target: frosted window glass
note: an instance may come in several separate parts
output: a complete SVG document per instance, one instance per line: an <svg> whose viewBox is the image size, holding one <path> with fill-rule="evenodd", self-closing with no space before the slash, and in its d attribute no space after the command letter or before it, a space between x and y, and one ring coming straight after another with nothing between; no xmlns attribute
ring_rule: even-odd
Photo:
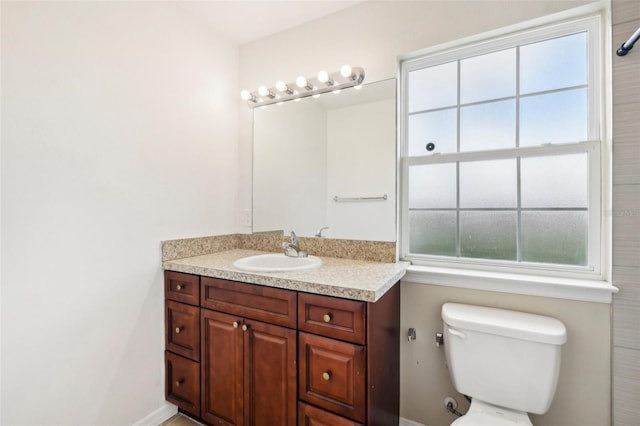
<svg viewBox="0 0 640 426"><path fill-rule="evenodd" d="M460 207L465 208L517 208L517 165L515 159L501 160L466 162L460 164Z"/></svg>
<svg viewBox="0 0 640 426"><path fill-rule="evenodd" d="M457 109L448 109L427 113L423 113L409 116L408 125L409 156L429 155L437 152L442 153L453 152L457 151ZM429 143L433 143L435 147L432 151L428 151L425 146Z"/></svg>
<svg viewBox="0 0 640 426"><path fill-rule="evenodd" d="M506 97L515 96L516 86L516 48L509 49L466 59L460 62L461 69L460 73L461 77L460 85L461 101L462 104Z"/></svg>
<svg viewBox="0 0 640 426"><path fill-rule="evenodd" d="M424 208L456 208L456 164L436 164L434 165L427 165L411 166L409 170L409 209Z"/></svg>
<svg viewBox="0 0 640 426"><path fill-rule="evenodd" d="M577 142L587 140L587 121L588 117L587 104L587 89L582 89L573 90L535 96L522 97L520 103L520 146L532 146L547 143L556 143Z"/></svg>
<svg viewBox="0 0 640 426"><path fill-rule="evenodd" d="M449 211L409 211L410 252L420 254L443 255L456 256L456 213Z"/></svg>
<svg viewBox="0 0 640 426"><path fill-rule="evenodd" d="M520 93L524 94L587 84L587 32L556 38L520 47Z"/></svg>
<svg viewBox="0 0 640 426"><path fill-rule="evenodd" d="M515 100L494 102L461 108L460 115L460 152L508 148L515 147L515 139L516 141L515 129L516 125Z"/></svg>
<svg viewBox="0 0 640 426"><path fill-rule="evenodd" d="M413 112L452 106L457 104L457 61L426 68L410 72L408 76L408 109L409 113Z"/></svg>
<svg viewBox="0 0 640 426"><path fill-rule="evenodd" d="M523 208L551 208L555 207L568 208L588 208L588 153L566 155L526 158L521 158L521 179L522 189L521 200Z"/></svg>
<svg viewBox="0 0 640 426"><path fill-rule="evenodd" d="M517 260L516 224L517 218L516 212L503 212L497 211L485 212L465 211L460 213L460 240L462 257L491 259Z"/></svg>
<svg viewBox="0 0 640 426"><path fill-rule="evenodd" d="M558 212L542 211L522 212L522 261L544 263L579 265L583 266L587 264L587 226L588 216L587 212L578 212L566 211Z"/></svg>

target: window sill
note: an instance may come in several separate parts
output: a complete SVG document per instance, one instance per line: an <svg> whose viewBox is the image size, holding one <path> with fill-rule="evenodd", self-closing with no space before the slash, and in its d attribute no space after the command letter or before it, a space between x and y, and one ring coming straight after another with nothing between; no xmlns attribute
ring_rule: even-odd
<svg viewBox="0 0 640 426"><path fill-rule="evenodd" d="M605 281L595 281L537 276L530 276L490 272L473 271L445 268L411 265L407 269L407 273L401 280L408 282L480 290L566 299L600 303L611 303L613 294L618 293L618 288Z"/></svg>

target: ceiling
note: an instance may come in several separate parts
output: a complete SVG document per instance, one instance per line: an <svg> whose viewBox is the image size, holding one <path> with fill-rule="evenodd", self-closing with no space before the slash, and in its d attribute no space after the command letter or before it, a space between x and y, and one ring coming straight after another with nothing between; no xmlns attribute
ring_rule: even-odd
<svg viewBox="0 0 640 426"><path fill-rule="evenodd" d="M365 0L237 0L204 0L198 1L186 0L178 3L190 13L198 16L202 19L216 31L238 45L242 45L301 24L320 18L361 2Z"/></svg>

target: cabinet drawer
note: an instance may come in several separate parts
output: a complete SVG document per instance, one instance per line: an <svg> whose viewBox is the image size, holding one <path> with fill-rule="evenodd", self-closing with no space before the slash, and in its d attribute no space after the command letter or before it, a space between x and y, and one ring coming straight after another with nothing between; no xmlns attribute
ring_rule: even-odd
<svg viewBox="0 0 640 426"><path fill-rule="evenodd" d="M166 350L165 355L166 378L165 380L165 396L167 400L175 404L182 409L198 417L200 416L200 364L167 351Z"/></svg>
<svg viewBox="0 0 640 426"><path fill-rule="evenodd" d="M201 305L206 308L287 327L296 328L297 322L296 307L297 295L295 291L273 288L264 286L241 283L208 277L201 277L202 296Z"/></svg>
<svg viewBox="0 0 640 426"><path fill-rule="evenodd" d="M172 271L165 271L165 298L197 306L200 302L200 277L195 275L186 274Z"/></svg>
<svg viewBox="0 0 640 426"><path fill-rule="evenodd" d="M363 302L305 293L299 293L298 298L298 319L299 329L312 333L360 344L364 344L366 339L365 317L366 313L366 304Z"/></svg>
<svg viewBox="0 0 640 426"><path fill-rule="evenodd" d="M329 412L301 402L298 403L298 426L362 426L361 423L357 423Z"/></svg>
<svg viewBox="0 0 640 426"><path fill-rule="evenodd" d="M165 337L166 349L196 361L200 361L200 308L168 300L165 303Z"/></svg>
<svg viewBox="0 0 640 426"><path fill-rule="evenodd" d="M365 422L365 347L330 339L310 334L299 332L299 395L300 399L341 415L360 422Z"/></svg>

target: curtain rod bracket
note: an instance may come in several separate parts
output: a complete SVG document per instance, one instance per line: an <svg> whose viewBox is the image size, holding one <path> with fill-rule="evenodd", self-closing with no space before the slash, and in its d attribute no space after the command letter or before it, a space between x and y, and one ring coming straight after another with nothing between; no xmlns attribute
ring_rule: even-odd
<svg viewBox="0 0 640 426"><path fill-rule="evenodd" d="M616 52L618 56L625 56L633 47L634 43L640 39L640 28L638 28L634 34L624 43L621 46Z"/></svg>

